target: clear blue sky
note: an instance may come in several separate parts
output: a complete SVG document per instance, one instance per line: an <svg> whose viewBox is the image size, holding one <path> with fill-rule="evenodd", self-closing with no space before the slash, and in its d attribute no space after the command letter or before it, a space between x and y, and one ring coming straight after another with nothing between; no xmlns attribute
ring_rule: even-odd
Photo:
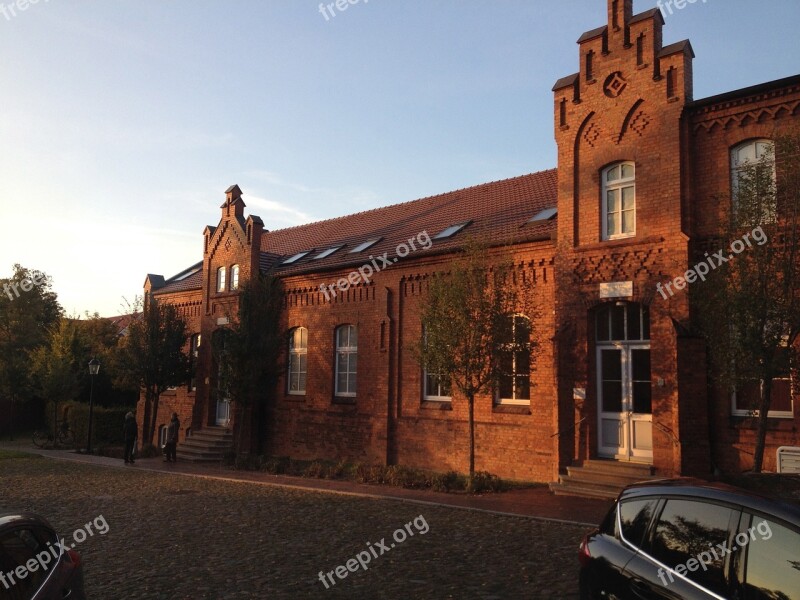
<svg viewBox="0 0 800 600"><path fill-rule="evenodd" d="M606 0L362 0L327 20L319 11L319 0L42 0L12 14L9 0L0 0L0 276L9 276L13 262L48 272L67 312L118 314L122 298L138 295L147 272L172 275L202 258L202 229L217 222L225 188L236 182L242 187L249 212L262 216L268 229L276 229L555 167L551 87L558 78L578 71L577 38L584 31L606 24ZM796 30L800 17L800 2L793 0L699 0L665 16L664 44L690 38L695 50L695 98L699 98L799 73L800 46ZM634 13L656 6L651 0L635 0Z"/></svg>

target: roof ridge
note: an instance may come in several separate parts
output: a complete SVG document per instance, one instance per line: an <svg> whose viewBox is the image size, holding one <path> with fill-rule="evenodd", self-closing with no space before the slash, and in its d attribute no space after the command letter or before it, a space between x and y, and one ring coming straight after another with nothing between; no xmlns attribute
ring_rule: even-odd
<svg viewBox="0 0 800 600"><path fill-rule="evenodd" d="M358 216L385 210L456 193L474 190L484 187L508 182L533 176L547 174L553 172L557 173L558 168L553 168L547 169L498 180L483 183L456 189L441 193L378 207L327 219L323 219L289 227L271 230L264 235L268 235L295 230L324 223L329 223Z"/></svg>

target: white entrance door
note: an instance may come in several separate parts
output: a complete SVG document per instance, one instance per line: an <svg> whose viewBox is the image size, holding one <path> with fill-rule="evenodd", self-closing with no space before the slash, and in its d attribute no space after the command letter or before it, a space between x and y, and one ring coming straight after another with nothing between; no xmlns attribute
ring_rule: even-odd
<svg viewBox="0 0 800 600"><path fill-rule="evenodd" d="M621 460L652 462L652 425L650 347L647 343L612 342L597 345L598 401L598 430L599 446L598 451L600 455Z"/></svg>
<svg viewBox="0 0 800 600"><path fill-rule="evenodd" d="M230 401L227 399L219 398L216 403L216 425L221 426L228 426L230 419Z"/></svg>

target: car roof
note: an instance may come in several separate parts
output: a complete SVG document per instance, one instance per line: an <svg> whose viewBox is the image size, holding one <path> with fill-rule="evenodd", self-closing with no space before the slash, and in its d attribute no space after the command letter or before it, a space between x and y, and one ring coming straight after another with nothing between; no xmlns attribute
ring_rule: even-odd
<svg viewBox="0 0 800 600"><path fill-rule="evenodd" d="M0 514L0 528L5 528L11 526L22 526L27 525L44 526L52 530L53 528L46 519L34 513L26 512L20 512L16 513L12 513Z"/></svg>
<svg viewBox="0 0 800 600"><path fill-rule="evenodd" d="M754 492L719 482L710 482L700 479L683 477L679 478L654 480L637 483L627 487L620 493L619 500L626 500L639 497L652 496L682 496L740 505L751 510L773 515L800 528L800 505L777 499Z"/></svg>

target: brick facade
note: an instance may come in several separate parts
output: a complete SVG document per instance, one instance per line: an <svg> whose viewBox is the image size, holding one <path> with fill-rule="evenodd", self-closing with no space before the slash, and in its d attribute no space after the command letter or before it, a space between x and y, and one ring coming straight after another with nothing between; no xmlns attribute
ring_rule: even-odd
<svg viewBox="0 0 800 600"><path fill-rule="evenodd" d="M445 270L464 237L461 233L412 252L344 290L336 285L365 264L377 266L376 256L395 256L400 245L466 221L465 232L512 251L517 280L533 290L539 305L532 331L538 349L532 367L530 404L502 405L489 395L476 398L476 468L514 479L553 481L567 465L607 453L607 441L619 432L598 398L615 384L599 365L617 352L633 365L649 359L649 390L632 375L619 384L650 398L639 422L619 411L631 440L624 455L613 451L611 458L651 462L659 474L708 475L714 466L728 471L750 468L755 427L751 419L732 416L730 399L709 386L705 343L691 335L693 317L687 292L662 299L655 286L685 272L702 245L716 232L730 194L730 149L740 142L799 130L800 76L694 102L690 42L662 44L663 18L657 8L634 16L632 0L608 0L608 24L579 37L579 72L558 81L553 89L558 169L300 227L268 232L258 217L245 217L241 190L236 185L227 190L219 225L205 228L203 262L171 279L148 275L146 295L179 305L192 333L202 334L196 391L183 387L162 395L158 424L165 424L174 409L185 427L196 429L217 423L214 368L210 351L210 336L235 312L237 292L229 287L217 292L217 269L238 266L242 283L258 269L279 274L286 290L282 327L308 330L306 393L290 394L286 378L266 392L268 454L406 465L440 471L467 469L467 403L455 393L451 403L425 400L423 373L410 350L421 334L419 311L431 275ZM603 182L605 170L624 161L635 167L635 231L609 239L604 235ZM335 329L348 323L358 330L357 394L342 399L335 395ZM797 443L798 407L795 401L793 418L772 420L764 468L774 468L776 447ZM595 323L624 313L633 338L621 344L600 339ZM233 410L232 425L251 431L257 424ZM547 208L557 208L557 218L528 223L528 218ZM375 246L357 253L357 244L375 239ZM315 254L342 245L327 258L315 259ZM285 259L307 250L308 254L289 264ZM638 329L649 321L649 336Z"/></svg>

